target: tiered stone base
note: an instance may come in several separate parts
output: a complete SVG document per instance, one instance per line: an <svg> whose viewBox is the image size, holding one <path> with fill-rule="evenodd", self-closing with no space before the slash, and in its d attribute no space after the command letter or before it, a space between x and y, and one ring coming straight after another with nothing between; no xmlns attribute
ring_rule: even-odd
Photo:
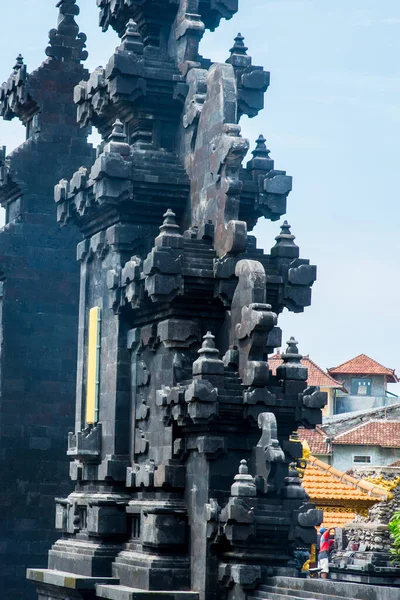
<svg viewBox="0 0 400 600"><path fill-rule="evenodd" d="M117 579L84 577L58 571L28 569L27 578L37 584L38 596L39 600L188 600L200 600L199 592L171 591L150 591L137 589L119 585ZM255 590L248 593L247 600L392 600L400 600L400 588L383 585L373 585L316 579L309 579L278 576L269 579Z"/></svg>

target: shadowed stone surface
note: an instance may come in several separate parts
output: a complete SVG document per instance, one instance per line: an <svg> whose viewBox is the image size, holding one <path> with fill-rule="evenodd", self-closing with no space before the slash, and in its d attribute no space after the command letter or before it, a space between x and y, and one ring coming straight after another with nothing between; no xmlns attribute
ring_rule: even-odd
<svg viewBox="0 0 400 600"><path fill-rule="evenodd" d="M48 545L54 540L54 496L71 491L65 452L67 434L73 423L76 370L76 340L78 320L79 277L74 249L81 236L72 229L60 232L56 220L56 207L54 203L54 186L63 174L71 174L82 164L91 165L92 149L86 142L87 130L77 128L73 100L74 86L87 75L81 61L86 58L84 34L80 34L73 17L79 12L74 2L65 2L59 6L59 21L56 29L51 30L46 62L30 74L20 54L9 78L0 88L0 115L7 120L19 118L26 127L26 141L7 156L4 147L0 152L0 203L6 210L6 224L0 232L0 324L1 350L0 397L0 461L1 479L0 502L0 595L8 600L35 598L34 590L25 580L26 565L46 566Z"/></svg>

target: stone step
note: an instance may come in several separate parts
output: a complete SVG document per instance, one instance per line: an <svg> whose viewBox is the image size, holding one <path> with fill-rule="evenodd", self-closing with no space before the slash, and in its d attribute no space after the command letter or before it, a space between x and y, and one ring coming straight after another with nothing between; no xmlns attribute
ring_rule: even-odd
<svg viewBox="0 0 400 600"><path fill-rule="evenodd" d="M301 598L295 596L287 595L280 593L266 592L262 593L258 592L253 592L252 596L247 596L247 600L311 600L312 596L304 596Z"/></svg>
<svg viewBox="0 0 400 600"><path fill-rule="evenodd" d="M313 600L400 600L400 588L381 585L374 585L362 583L348 582L344 580L314 579L293 578L285 576L276 576L269 579L257 589L257 593L265 594L257 597L261 600L263 599L267 600L270 598L268 589L273 589L275 593L281 594L282 599L292 597L299 599L307 598Z"/></svg>
<svg viewBox="0 0 400 600"><path fill-rule="evenodd" d="M183 591L150 591L131 588L119 585L98 585L96 588L96 597L108 600L199 600L199 595L197 592Z"/></svg>
<svg viewBox="0 0 400 600"><path fill-rule="evenodd" d="M284 588L273 586L262 585L253 593L252 600L307 600L343 600L343 596L338 596L305 590ZM347 600L357 600L354 598L348 597Z"/></svg>

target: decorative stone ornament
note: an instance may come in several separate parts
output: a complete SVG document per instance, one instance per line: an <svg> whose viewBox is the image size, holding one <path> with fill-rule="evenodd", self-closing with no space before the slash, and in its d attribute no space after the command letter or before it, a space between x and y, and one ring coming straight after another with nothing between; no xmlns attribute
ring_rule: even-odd
<svg viewBox="0 0 400 600"><path fill-rule="evenodd" d="M320 515L302 492L300 480L291 478L290 464L297 459L297 445L289 439L300 423L309 427L321 421L322 398L317 390L307 389L307 376L295 343L291 341L278 375L271 374L267 356L282 344L277 318L284 308L300 313L309 303L316 270L302 258L286 222L270 254L263 252L249 233L261 217L277 221L285 212L292 181L285 171L276 170L264 137L260 136L248 166L242 165L250 144L241 134L240 116L255 116L262 109L270 74L254 64L241 34L237 35L226 63L213 63L198 53L203 31L216 28L222 18L230 18L238 11L238 0L98 0L101 28L113 27L123 39L104 69L100 67L75 87L78 123L97 127L103 137L92 169L83 168L56 186L55 198L61 225L77 225L84 238L78 249L81 272L78 385L76 430L69 438L76 492L61 501L59 524L67 523L63 536L50 549L50 569L42 581L60 572L79 575L82 586L98 597L119 600L147 593L206 600L244 600L272 575L296 573L292 561L297 546L313 540ZM95 306L102 309L98 380L98 423L90 433L83 421L87 366L88 312ZM39 593L65 599L61 585L38 583ZM64 506L75 507L67 520Z"/></svg>

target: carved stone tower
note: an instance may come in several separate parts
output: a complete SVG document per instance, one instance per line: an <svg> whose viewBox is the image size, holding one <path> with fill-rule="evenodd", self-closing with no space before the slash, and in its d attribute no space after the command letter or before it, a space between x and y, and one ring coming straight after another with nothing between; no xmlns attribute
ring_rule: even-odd
<svg viewBox="0 0 400 600"><path fill-rule="evenodd" d="M74 18L79 11L73 0L60 3L57 29L51 29L46 61L30 74L22 58L18 56L13 72L0 89L0 116L7 120L19 118L26 128L26 141L6 157L5 147L0 150L0 202L6 211L6 223L0 232L0 460L1 482L0 505L0 595L9 600L35 598L34 589L24 580L27 565L46 566L48 545L54 540L54 495L68 493L72 488L67 479L68 467L65 455L66 438L73 421L76 372L76 340L78 321L79 272L76 265L75 247L82 236L71 228L61 231L56 222L56 207L54 201L54 186L63 174L72 174L82 164L90 165L93 161L91 146L86 143L87 129L77 127L73 97L74 86L87 75L81 62L86 58L84 34L80 34Z"/></svg>
<svg viewBox="0 0 400 600"><path fill-rule="evenodd" d="M74 90L80 125L95 125L104 138L92 169L80 168L70 181L63 179L55 190L59 222L78 226L85 239L78 245L81 279L76 428L69 438L72 477L76 486L70 497L57 500L57 529L61 535L50 551L48 570L29 570L28 577L37 582L40 599L101 598L120 600L151 597L144 591L172 592L166 597L208 600L243 600L272 574L295 574L294 550L312 543L323 514L309 503L293 464L301 455L301 445L290 437L300 424L311 427L320 422L326 398L317 388L306 388L307 371L301 364L296 340L291 339L276 377L268 369L268 355L282 344L277 319L284 308L300 313L309 304L317 270L300 253L286 221L269 254L257 248L255 238L248 233L262 216L276 222L285 212L292 178L275 168L263 135L258 138L251 160L242 166L249 144L241 136L239 122L242 115L257 116L269 83L269 74L254 64L239 33L225 64L213 63L199 55L199 43L206 28L214 30L222 18L230 18L238 11L238 0L98 0L102 28L114 27L122 39L105 68L98 68Z"/></svg>

